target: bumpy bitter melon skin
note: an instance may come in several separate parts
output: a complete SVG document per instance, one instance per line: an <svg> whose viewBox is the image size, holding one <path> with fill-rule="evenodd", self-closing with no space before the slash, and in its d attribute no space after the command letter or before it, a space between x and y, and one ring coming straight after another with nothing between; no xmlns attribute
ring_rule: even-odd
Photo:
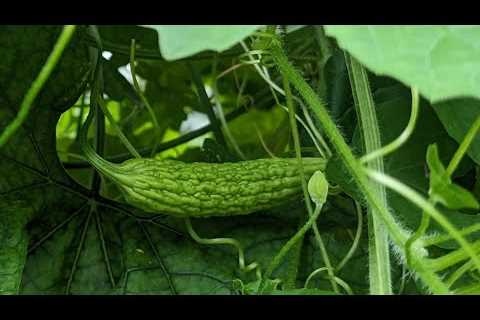
<svg viewBox="0 0 480 320"><path fill-rule="evenodd" d="M116 182L123 192L127 201L133 205L141 208L148 212L160 213L181 217L196 217L227 216L247 214L264 209L268 209L299 196L302 191L301 182L298 165L296 159L262 159L245 161L233 163L186 163L174 160L138 159L130 159L121 164L116 166L115 173L110 172L110 177ZM325 169L326 161L320 158L303 158L303 166L307 179L316 171Z"/></svg>

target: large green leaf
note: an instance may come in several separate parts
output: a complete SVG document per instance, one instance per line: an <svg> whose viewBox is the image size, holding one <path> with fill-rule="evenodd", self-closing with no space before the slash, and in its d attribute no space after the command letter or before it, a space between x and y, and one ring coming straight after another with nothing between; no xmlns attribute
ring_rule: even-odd
<svg viewBox="0 0 480 320"><path fill-rule="evenodd" d="M78 205L78 197L71 188L72 193L63 192L73 183L65 173L56 155L55 142L55 125L60 113L74 103L85 86L89 68L87 50L79 45L78 37L84 30L79 29L42 91L37 98L28 119L12 138L0 151L1 164L0 169L0 202L13 206L7 210L2 210L2 223L4 240L0 244L0 258L4 262L15 258L17 264L15 276L21 276L26 258L28 242L32 235L25 228L32 218L46 217L63 210L67 213ZM0 32L0 86L2 90L0 96L0 132L12 120L26 91L46 60L61 30L61 27L3 27ZM21 278L8 280L4 278L5 291L16 290ZM12 274L11 265L0 263L0 274Z"/></svg>
<svg viewBox="0 0 480 320"><path fill-rule="evenodd" d="M231 47L252 33L261 26L254 25L239 25L217 26L209 26L205 25L199 26L150 25L150 27L158 31L159 35L159 43L162 56L167 60L174 60L184 58L195 54L205 50L212 50L220 52Z"/></svg>
<svg viewBox="0 0 480 320"><path fill-rule="evenodd" d="M480 88L478 84L480 77L480 48L477 44L480 40L480 27L476 26L326 26L326 33L336 38L340 46L349 52L363 64L377 74L387 75L395 78L410 86L418 86L419 92L433 102L461 96L480 97Z"/></svg>
<svg viewBox="0 0 480 320"><path fill-rule="evenodd" d="M0 290L0 294L18 294L19 292L23 271L27 254L28 236L25 227L30 218L31 210L24 202L20 201L4 202L0 203Z"/></svg>

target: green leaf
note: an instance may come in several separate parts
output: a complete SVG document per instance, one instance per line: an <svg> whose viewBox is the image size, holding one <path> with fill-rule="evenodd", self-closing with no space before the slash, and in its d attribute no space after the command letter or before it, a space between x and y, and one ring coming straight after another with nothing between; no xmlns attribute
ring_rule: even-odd
<svg viewBox="0 0 480 320"><path fill-rule="evenodd" d="M437 181L442 179L443 178L447 178L449 177L444 177L446 170L444 166L439 157L438 148L436 144L432 144L428 146L427 151L426 157L428 166L430 170L430 186L432 186L432 180L434 185Z"/></svg>
<svg viewBox="0 0 480 320"><path fill-rule="evenodd" d="M184 58L195 54L205 50L212 50L220 52L231 47L252 33L260 27L259 25L240 25L218 26L184 26L162 25L149 25L148 27L152 28L158 31L159 35L159 45L162 56L167 60L174 60Z"/></svg>
<svg viewBox="0 0 480 320"><path fill-rule="evenodd" d="M78 42L84 30L79 29L64 53L59 63L36 100L37 107L32 111L24 124L0 152L1 165L0 170L0 202L10 203L15 212L7 210L3 213L2 220L9 229L6 246L1 250L0 259L8 258L8 250L16 249L17 271L21 272L28 268L28 260L24 269L28 240L37 236L31 229L27 231L25 227L40 217L42 219L55 218L53 213L64 212L68 215L80 203L76 191L82 191L81 187L72 188L72 180L66 174L57 156L55 145L55 125L61 113L73 104L84 89L89 72L88 51ZM4 46L0 52L0 86L2 90L0 97L0 132L14 116L21 101L31 83L46 60L62 27L25 27L15 26L2 28L0 32L0 43ZM51 222L42 226L47 229L56 224ZM53 267L51 258L50 263L44 271L49 270ZM7 282L6 286L11 286L13 282ZM72 191L66 194L65 189ZM22 278L22 289L25 283Z"/></svg>
<svg viewBox="0 0 480 320"><path fill-rule="evenodd" d="M31 209L23 202L19 201L0 203L0 291L0 295L5 294L18 294L19 292L23 271L27 255L28 236L25 227L31 216Z"/></svg>
<svg viewBox="0 0 480 320"><path fill-rule="evenodd" d="M391 76L410 86L418 87L420 93L431 101L435 102L453 97L467 96L480 98L480 88L478 84L480 77L480 50L476 45L480 40L480 27L476 26L329 26L325 28L327 34L336 38L340 46L374 72L378 74Z"/></svg>
<svg viewBox="0 0 480 320"><path fill-rule="evenodd" d="M479 203L469 191L460 186L453 183L446 173L446 170L439 157L437 145L433 144L428 147L427 152L427 163L430 170L430 186L429 193L432 199L451 209L457 209L468 208L479 209Z"/></svg>

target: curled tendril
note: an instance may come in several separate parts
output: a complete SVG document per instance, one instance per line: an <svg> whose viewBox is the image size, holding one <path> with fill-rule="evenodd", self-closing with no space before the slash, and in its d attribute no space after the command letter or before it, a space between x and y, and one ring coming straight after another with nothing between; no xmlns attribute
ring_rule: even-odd
<svg viewBox="0 0 480 320"><path fill-rule="evenodd" d="M245 263L244 251L240 243L236 239L232 238L216 238L208 239L202 238L194 231L193 227L189 218L185 218L185 222L187 230L190 236L197 242L201 244L208 245L228 245L232 246L236 248L238 252L238 261L241 272L247 273L253 270L256 270L256 275L259 280L262 278L259 264L256 262L251 263L247 265Z"/></svg>
<svg viewBox="0 0 480 320"><path fill-rule="evenodd" d="M352 295L353 295L353 292L350 286L343 280L336 276L333 277L333 278L335 282L343 288L347 294ZM304 288L307 289L310 282L312 278L321 272L328 271L328 268L326 267L322 267L313 271L308 277L305 283Z"/></svg>

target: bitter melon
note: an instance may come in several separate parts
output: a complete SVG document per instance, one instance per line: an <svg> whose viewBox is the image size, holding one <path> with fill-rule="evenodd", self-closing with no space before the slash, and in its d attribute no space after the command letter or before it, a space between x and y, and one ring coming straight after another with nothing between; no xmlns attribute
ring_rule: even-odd
<svg viewBox="0 0 480 320"><path fill-rule="evenodd" d="M160 213L181 217L196 217L225 216L247 214L276 206L301 194L302 188L297 160L280 158L251 160L233 163L186 163L175 160L162 160L141 158L128 160L120 164L111 163L101 158L86 142L86 129L83 129L81 144L88 160L97 170L117 184L122 191L127 202L148 212ZM324 171L326 164L326 160L321 158L302 158L306 179L318 170ZM90 113L87 122L91 121L92 113Z"/></svg>
<svg viewBox="0 0 480 320"><path fill-rule="evenodd" d="M262 159L230 163L185 163L174 160L132 159L118 165L107 174L119 186L128 202L149 212L158 212L183 217L195 217L224 216L246 214L263 209L267 209L298 196L301 192L301 182L296 159ZM317 170L325 170L325 160L317 158L303 158L303 165L307 179Z"/></svg>

